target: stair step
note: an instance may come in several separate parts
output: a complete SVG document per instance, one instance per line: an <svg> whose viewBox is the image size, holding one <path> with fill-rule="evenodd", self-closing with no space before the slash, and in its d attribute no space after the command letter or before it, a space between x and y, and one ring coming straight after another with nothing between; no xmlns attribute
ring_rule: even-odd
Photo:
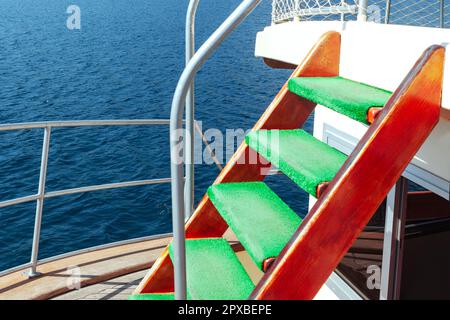
<svg viewBox="0 0 450 320"><path fill-rule="evenodd" d="M252 148L277 167L292 180L304 190L315 197L321 196L318 190L324 184L331 181L348 157L336 149L331 147L325 143L318 140L303 130L299 129L297 130L262 130L250 132L246 138L246 143Z"/></svg>
<svg viewBox="0 0 450 320"><path fill-rule="evenodd" d="M299 226L302 220L289 206L285 203L263 182L242 182L240 183L228 183L211 186L208 190L208 196L219 212L231 228L258 267L264 271L266 270L271 259L277 257Z"/></svg>
<svg viewBox="0 0 450 320"><path fill-rule="evenodd" d="M392 92L340 77L301 77L291 79L288 84L289 90L294 93L316 103L324 106L360 122L368 124L372 122L369 113L370 108L380 108L384 106L392 94Z"/></svg>
<svg viewBox="0 0 450 320"><path fill-rule="evenodd" d="M229 244L224 238L203 238L201 239L190 239L186 240L186 262L187 284L187 296L188 300L243 300L249 297L255 286ZM174 293L151 293L149 294L130 295L129 300L174 300ZM173 258L172 245L169 246L169 253L172 260Z"/></svg>
<svg viewBox="0 0 450 320"><path fill-rule="evenodd" d="M132 300L174 300L174 294L172 293L152 293L148 294L140 294L132 295L127 299Z"/></svg>
<svg viewBox="0 0 450 320"><path fill-rule="evenodd" d="M186 240L186 262L187 284L187 296L189 300L240 300L247 299L255 287L247 273L229 244L224 238L203 238L201 239L190 239ZM169 248L170 256L173 261L173 255L172 244Z"/></svg>

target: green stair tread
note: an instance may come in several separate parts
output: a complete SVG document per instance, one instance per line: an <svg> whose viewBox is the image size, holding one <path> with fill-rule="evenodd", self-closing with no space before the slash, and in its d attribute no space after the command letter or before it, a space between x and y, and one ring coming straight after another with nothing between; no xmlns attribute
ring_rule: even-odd
<svg viewBox="0 0 450 320"><path fill-rule="evenodd" d="M365 84L340 77L301 77L291 79L288 83L289 90L294 93L318 104L322 105L347 116L355 120L368 124L367 119L368 110L372 107L383 107L391 96L392 92L378 88Z"/></svg>
<svg viewBox="0 0 450 320"><path fill-rule="evenodd" d="M243 300L249 297L254 288L253 283L231 247L225 239L221 238L203 238L201 239L192 239L186 240L186 262L187 284L187 291L188 299L193 300ZM173 260L173 255L172 244L169 248L169 254Z"/></svg>
<svg viewBox="0 0 450 320"><path fill-rule="evenodd" d="M318 185L324 182L330 182L334 177L348 157L336 149L331 147L325 143L318 140L303 130L298 129L296 130L262 130L250 132L246 138L246 142L249 146L260 154L278 168L305 191L317 198L316 190Z"/></svg>
<svg viewBox="0 0 450 320"><path fill-rule="evenodd" d="M262 269L264 260L268 258L277 257L299 226L301 222L301 218L285 203L263 182L242 182L240 183L228 183L211 186L208 190L208 196L219 212L231 228L258 267Z"/></svg>
<svg viewBox="0 0 450 320"><path fill-rule="evenodd" d="M174 294L172 293L151 293L147 294L141 294L131 295L129 298L129 300L174 300Z"/></svg>

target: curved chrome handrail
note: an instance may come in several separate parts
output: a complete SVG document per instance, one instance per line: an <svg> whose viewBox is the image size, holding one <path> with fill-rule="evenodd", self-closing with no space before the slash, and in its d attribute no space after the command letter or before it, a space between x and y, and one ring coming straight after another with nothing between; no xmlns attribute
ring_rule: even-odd
<svg viewBox="0 0 450 320"><path fill-rule="evenodd" d="M185 195L184 199L186 211L185 214L185 221L189 218L193 210L194 198L194 184L195 180L194 165L194 139L185 139L185 174L186 178L185 185ZM190 0L186 16L185 37L185 62L187 66L195 53L195 19L198 6L200 0ZM190 137L194 137L195 107L195 92L194 79L193 79L187 92L186 105L186 114L185 118L186 122L185 126Z"/></svg>
<svg viewBox="0 0 450 320"><path fill-rule="evenodd" d="M182 121L186 97L196 73L230 33L257 7L261 0L244 0L204 43L190 60L183 72L179 80L173 97L170 120L170 141L171 163L172 191L172 208L173 230L174 271L175 297L178 300L186 300L186 267L185 244L185 217L183 182L183 164L178 161L178 143L177 135L182 129ZM190 139L194 139L191 135Z"/></svg>

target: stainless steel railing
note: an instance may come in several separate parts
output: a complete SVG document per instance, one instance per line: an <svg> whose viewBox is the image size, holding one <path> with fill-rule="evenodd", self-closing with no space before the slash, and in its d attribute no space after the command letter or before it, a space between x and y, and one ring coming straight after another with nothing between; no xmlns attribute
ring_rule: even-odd
<svg viewBox="0 0 450 320"><path fill-rule="evenodd" d="M172 210L173 230L174 272L175 298L178 300L186 300L186 266L185 243L185 212L191 208L185 208L185 198L183 180L183 163L179 163L178 154L178 139L177 135L182 128L182 120L185 109L187 96L197 72L230 33L258 6L261 0L244 0L205 42L192 57L187 64L179 80L173 97L170 120L170 139L172 190ZM192 140L190 142L193 146L193 134L187 137ZM198 0L191 0L191 4L196 1Z"/></svg>
<svg viewBox="0 0 450 320"><path fill-rule="evenodd" d="M185 177L186 175L185 187L184 204L186 209L185 216L185 221L189 218L193 211L194 203L194 186L195 182L194 161L194 143L192 139L186 139L185 144ZM189 4L186 17L185 36L185 62L187 66L195 53L195 20L197 9L199 4L199 0L191 0ZM195 111L195 92L194 79L193 79L187 92L186 105L186 128L190 136L193 137L194 133Z"/></svg>
<svg viewBox="0 0 450 320"><path fill-rule="evenodd" d="M171 182L171 178L164 178L129 181L81 187L47 192L46 188L48 161L52 129L56 128L104 126L168 126L171 120L161 119L145 119L141 120L98 120L64 121L34 122L25 123L7 124L0 125L0 131L28 130L33 129L44 129L40 172L38 188L38 193L0 202L0 208L3 208L23 203L36 201L36 207L31 258L29 264L21 266L1 272L0 275L8 274L21 267L30 267L29 276L32 277L38 275L37 268L39 262L39 247L41 226L45 200L51 198L73 194L128 187L158 184L166 184Z"/></svg>
<svg viewBox="0 0 450 320"><path fill-rule="evenodd" d="M161 184L167 184L171 182L172 178L160 178L120 182L95 185L51 191L46 191L45 187L47 175L48 160L50 148L51 134L53 128L85 127L112 126L167 126L171 123L169 119L139 119L137 120L97 120L63 121L31 122L24 123L4 124L0 124L0 132L22 130L42 129L44 130L40 172L38 190L36 194L29 195L8 200L0 201L0 209L24 203L27 203L36 201L35 223L34 227L31 258L29 263L24 264L0 271L0 277L10 274L19 270L29 269L28 275L31 277L38 275L37 267L41 264L71 256L101 249L169 236L172 234L155 235L116 242L79 250L40 260L38 257L39 251L40 233L45 200L51 198L75 194L121 188ZM193 120L195 130L200 136L203 142L218 168L222 168L220 161L216 158L212 149L196 121Z"/></svg>

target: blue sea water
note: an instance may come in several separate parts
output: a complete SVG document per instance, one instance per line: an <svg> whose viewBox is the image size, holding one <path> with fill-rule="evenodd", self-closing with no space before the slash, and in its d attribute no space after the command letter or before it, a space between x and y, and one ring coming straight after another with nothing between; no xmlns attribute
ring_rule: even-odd
<svg viewBox="0 0 450 320"><path fill-rule="evenodd" d="M0 5L0 123L55 120L168 118L173 92L184 63L184 21L188 0L1 0ZM166 184L81 194L46 200L43 215L39 259L104 243L167 232L171 231L170 185ZM53 129L50 150L47 183L47 191L122 181L169 177L168 129L164 127L139 127ZM251 16L237 29L199 73L196 83L196 117L203 122L203 129L250 129L271 101L289 75L290 71L269 69L261 60L254 57L255 35L270 23L271 1L263 1ZM24 130L0 133L0 201L37 193L43 130ZM35 211L35 202L0 209L0 271L27 262L30 258ZM197 25L197 45L201 44L207 37L241 1L237 0L205 0L199 5ZM268 177L269 185L300 214L306 213L307 197L284 176ZM200 199L219 171L214 165L196 165L196 202ZM67 6L77 4L81 10L81 30L70 30L66 28Z"/></svg>

